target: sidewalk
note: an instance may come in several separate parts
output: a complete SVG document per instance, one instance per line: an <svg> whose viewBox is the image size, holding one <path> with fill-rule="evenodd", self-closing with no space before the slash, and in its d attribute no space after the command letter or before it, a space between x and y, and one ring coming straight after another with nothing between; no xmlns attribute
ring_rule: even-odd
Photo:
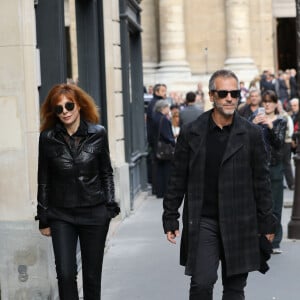
<svg viewBox="0 0 300 300"><path fill-rule="evenodd" d="M188 300L189 278L184 275L184 268L179 265L179 239L175 246L167 242L161 225L162 200L149 196L133 214L119 225L117 230L108 242L108 249L104 258L102 288L102 296L104 300L117 300L121 299L128 300ZM299 282L300 272L300 241L292 241L287 239L287 225L290 219L291 207L284 207L283 212L284 239L282 243L283 254L273 255L269 263L271 269L265 276L257 272L250 273L246 293L246 300L300 300L300 286ZM293 198L293 192L285 189L285 204L291 205ZM216 300L221 299L221 283L218 279L214 295Z"/></svg>

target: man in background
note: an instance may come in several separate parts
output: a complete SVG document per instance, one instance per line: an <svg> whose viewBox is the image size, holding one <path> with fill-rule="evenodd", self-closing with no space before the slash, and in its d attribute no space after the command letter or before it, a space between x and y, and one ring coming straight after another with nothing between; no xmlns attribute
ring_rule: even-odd
<svg viewBox="0 0 300 300"><path fill-rule="evenodd" d="M186 95L186 106L181 110L179 115L180 119L180 127L184 126L183 125L193 121L199 117L203 112L203 108L202 110L201 107L195 103L196 97L196 93L192 92L188 92Z"/></svg>

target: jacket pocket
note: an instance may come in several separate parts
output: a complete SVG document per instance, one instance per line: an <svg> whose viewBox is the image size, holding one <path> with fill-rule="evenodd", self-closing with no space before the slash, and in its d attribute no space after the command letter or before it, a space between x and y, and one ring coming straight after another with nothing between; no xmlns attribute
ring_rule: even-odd
<svg viewBox="0 0 300 300"><path fill-rule="evenodd" d="M91 145L86 145L83 149L83 151L89 153L93 154L100 153L101 149L101 148L98 144L97 146Z"/></svg>
<svg viewBox="0 0 300 300"><path fill-rule="evenodd" d="M60 147L59 148L55 147L49 147L51 148L47 149L47 156L50 158L55 158L60 156L64 153L64 149Z"/></svg>

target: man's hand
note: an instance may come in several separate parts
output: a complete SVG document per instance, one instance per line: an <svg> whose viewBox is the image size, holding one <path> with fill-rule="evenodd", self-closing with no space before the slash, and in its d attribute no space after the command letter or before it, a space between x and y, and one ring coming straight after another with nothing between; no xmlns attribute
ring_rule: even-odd
<svg viewBox="0 0 300 300"><path fill-rule="evenodd" d="M41 234L48 237L51 236L51 231L50 227L48 227L46 228L40 229Z"/></svg>
<svg viewBox="0 0 300 300"><path fill-rule="evenodd" d="M180 231L178 230L173 231L175 232L169 231L166 233L167 239L167 240L173 244L176 244L176 242L175 238L180 236Z"/></svg>
<svg viewBox="0 0 300 300"><path fill-rule="evenodd" d="M267 239L271 242L274 240L275 234L267 234L265 235Z"/></svg>

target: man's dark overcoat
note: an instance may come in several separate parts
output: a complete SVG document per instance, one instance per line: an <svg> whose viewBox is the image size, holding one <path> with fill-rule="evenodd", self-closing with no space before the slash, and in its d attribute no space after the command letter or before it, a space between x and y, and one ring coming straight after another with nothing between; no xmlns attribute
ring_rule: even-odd
<svg viewBox="0 0 300 300"><path fill-rule="evenodd" d="M221 235L224 248L227 273L228 276L260 269L259 243L258 234L274 233L274 218L272 214L272 206L269 171L267 163L266 152L261 131L259 127L249 122L235 113L234 118L227 145L219 171L219 200L219 222ZM163 223L165 232L172 231L179 229L179 224L178 220L180 216L178 210L184 198L183 219L183 226L181 244L180 263L186 267L186 274L191 276L195 263L198 244L198 234L203 201L205 161L206 157L206 134L208 130L208 123L211 110L200 116L197 120L183 127L178 138L167 192L164 199Z"/></svg>

